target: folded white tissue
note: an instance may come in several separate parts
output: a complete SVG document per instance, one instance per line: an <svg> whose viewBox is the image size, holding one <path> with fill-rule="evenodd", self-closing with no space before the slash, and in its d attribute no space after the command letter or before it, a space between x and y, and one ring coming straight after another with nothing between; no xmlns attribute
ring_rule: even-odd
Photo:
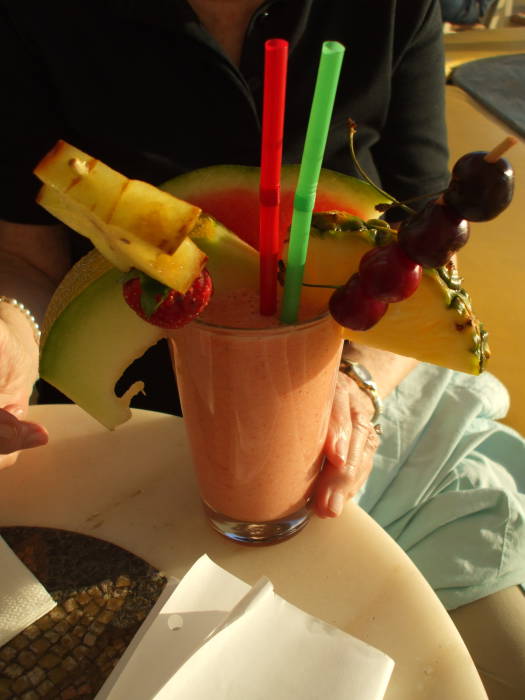
<svg viewBox="0 0 525 700"><path fill-rule="evenodd" d="M204 554L178 584L172 579L97 696L97 700L149 700L153 699L216 700L278 700L329 698L333 700L382 700L395 663L386 654L293 606L274 593L272 583L264 577L252 587L215 564Z"/></svg>
<svg viewBox="0 0 525 700"><path fill-rule="evenodd" d="M6 543L4 539L0 537L0 646L4 645L26 628L55 607L56 603L42 585Z"/></svg>

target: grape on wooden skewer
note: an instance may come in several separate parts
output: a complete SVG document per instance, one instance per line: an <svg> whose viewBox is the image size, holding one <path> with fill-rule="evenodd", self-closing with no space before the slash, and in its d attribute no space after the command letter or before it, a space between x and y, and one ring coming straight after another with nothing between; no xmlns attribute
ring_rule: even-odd
<svg viewBox="0 0 525 700"><path fill-rule="evenodd" d="M398 237L399 245L407 256L424 267L440 267L446 264L457 251L467 243L470 231L468 221L459 215L440 198L431 201L421 210L403 222L399 230Z"/></svg>
<svg viewBox="0 0 525 700"><path fill-rule="evenodd" d="M494 218L506 208L512 199L514 186L514 174L509 162L501 156L518 141L513 137L507 137L490 152L479 151L465 154L454 165L450 184L440 197L432 200L419 212L414 212L400 227L397 242L371 250L362 257L358 274L353 275L346 284L336 290L330 299L329 306L331 314L341 325L354 330L366 330L376 324L386 312L389 303L404 300L415 292L421 280L421 266L435 268L444 267L459 249L465 245L469 237L469 221L487 221ZM353 161L357 164L353 144L355 125L350 123L350 144ZM357 167L371 185L370 179Z"/></svg>
<svg viewBox="0 0 525 700"><path fill-rule="evenodd" d="M474 222L488 221L500 214L511 202L514 189L514 171L508 160L502 157L507 150L518 142L516 138L508 136L490 152L476 151L464 155L457 161L453 168L450 184L443 194L443 201L461 217Z"/></svg>

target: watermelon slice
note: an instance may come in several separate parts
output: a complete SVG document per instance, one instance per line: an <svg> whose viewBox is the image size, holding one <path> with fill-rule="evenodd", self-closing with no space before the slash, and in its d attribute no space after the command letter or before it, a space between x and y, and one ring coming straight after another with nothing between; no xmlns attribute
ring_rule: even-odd
<svg viewBox="0 0 525 700"><path fill-rule="evenodd" d="M220 221L226 228L234 232L246 242L257 248L259 225L258 214L259 168L250 166L218 165L193 171L164 183L160 188L196 206ZM323 168L320 175L314 211L342 210L366 220L379 216L375 205L389 201L364 181ZM299 165L287 165L282 167L281 186L280 237L285 240L292 218L293 202L299 171Z"/></svg>

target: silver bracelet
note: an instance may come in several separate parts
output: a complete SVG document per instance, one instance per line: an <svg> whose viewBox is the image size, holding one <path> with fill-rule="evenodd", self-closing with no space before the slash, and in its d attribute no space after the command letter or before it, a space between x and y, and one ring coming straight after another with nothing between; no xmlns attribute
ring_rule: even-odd
<svg viewBox="0 0 525 700"><path fill-rule="evenodd" d="M377 434L382 435L381 425L377 422L383 411L383 403L379 394L378 388L368 370L362 365L356 362L349 361L345 358L341 358L339 370L355 381L360 389L366 393L372 401L374 408L374 414L371 421Z"/></svg>
<svg viewBox="0 0 525 700"><path fill-rule="evenodd" d="M16 308L23 313L30 322L32 326L35 340L38 346L40 341L41 331L39 325L36 320L34 316L28 308L21 302L13 298L0 295L0 303L6 303Z"/></svg>

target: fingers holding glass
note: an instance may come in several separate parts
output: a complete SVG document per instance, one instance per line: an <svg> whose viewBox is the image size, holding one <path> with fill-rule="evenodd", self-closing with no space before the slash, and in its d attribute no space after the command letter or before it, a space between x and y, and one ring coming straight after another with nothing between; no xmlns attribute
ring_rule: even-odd
<svg viewBox="0 0 525 700"><path fill-rule="evenodd" d="M336 517L341 514L347 500L357 494L368 478L372 468L375 454L380 443L380 437L370 422L363 421L362 417L352 424L352 432L350 437L347 458L344 465L334 463L327 458L324 468L317 481L313 502L313 509L319 517Z"/></svg>

